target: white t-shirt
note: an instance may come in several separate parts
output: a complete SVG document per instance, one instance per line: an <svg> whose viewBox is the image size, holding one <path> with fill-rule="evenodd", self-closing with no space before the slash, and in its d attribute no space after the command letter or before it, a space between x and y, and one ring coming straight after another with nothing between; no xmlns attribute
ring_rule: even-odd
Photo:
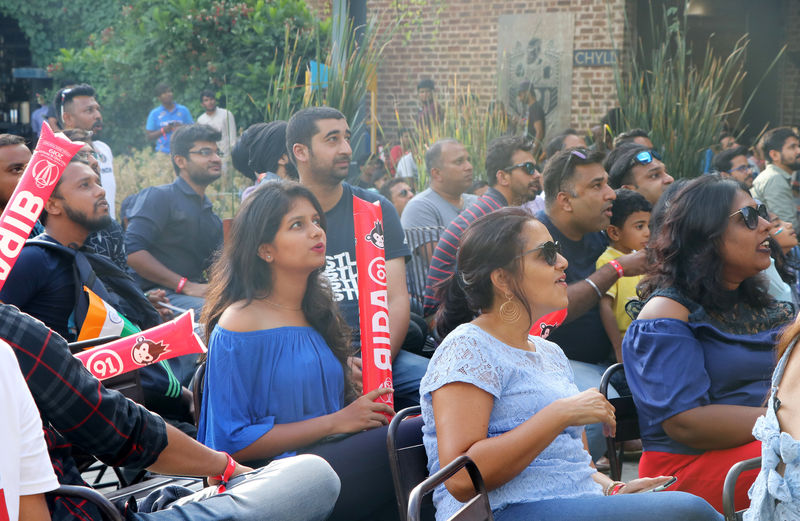
<svg viewBox="0 0 800 521"><path fill-rule="evenodd" d="M221 134L221 139L217 144L219 149L224 152L226 162L229 158L230 152L237 139L237 133L234 115L225 109L217 107L212 117L205 112L197 118L197 123L202 124L206 124L218 130Z"/></svg>
<svg viewBox="0 0 800 521"><path fill-rule="evenodd" d="M404 155L398 162L396 169L396 177L406 177L414 179L418 179L418 170L412 154L409 152Z"/></svg>
<svg viewBox="0 0 800 521"><path fill-rule="evenodd" d="M5 507L8 512L8 520L17 521L19 513L19 497L47 492L56 489L59 485L52 466L44 439L40 416L26 383L22 375L16 358L8 344L0 340L0 431L0 490L5 499ZM6 514L0 511L0 519ZM0 509L4 508L0 501Z"/></svg>
<svg viewBox="0 0 800 521"><path fill-rule="evenodd" d="M116 183L113 171L113 156L109 146L101 141L93 140L92 145L98 156L98 160L100 171L100 181L106 193L106 199L109 205L109 214L116 220L115 205Z"/></svg>

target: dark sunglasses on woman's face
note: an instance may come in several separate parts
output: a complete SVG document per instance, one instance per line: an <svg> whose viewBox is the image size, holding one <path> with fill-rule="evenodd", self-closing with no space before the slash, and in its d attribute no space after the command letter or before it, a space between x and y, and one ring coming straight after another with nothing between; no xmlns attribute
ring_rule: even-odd
<svg viewBox="0 0 800 521"><path fill-rule="evenodd" d="M412 195L413 197L414 193L413 190L405 189L400 190L397 195L401 197L405 197L409 195Z"/></svg>
<svg viewBox="0 0 800 521"><path fill-rule="evenodd" d="M765 204L760 204L756 207L747 206L738 210L730 215L729 218L741 213L744 223L749 229L754 230L758 227L758 222L759 216L769 222L770 220Z"/></svg>
<svg viewBox="0 0 800 521"><path fill-rule="evenodd" d="M558 260L558 256L561 252L560 244L556 241L550 241L543 243L536 247L526 251L519 255L518 257L522 257L530 253L541 251L541 256L546 263L551 266L555 266Z"/></svg>
<svg viewBox="0 0 800 521"><path fill-rule="evenodd" d="M504 171L509 173L513 170L517 168L522 168L528 175L532 175L536 173L537 167L535 163L531 162L525 162L517 164L501 169Z"/></svg>

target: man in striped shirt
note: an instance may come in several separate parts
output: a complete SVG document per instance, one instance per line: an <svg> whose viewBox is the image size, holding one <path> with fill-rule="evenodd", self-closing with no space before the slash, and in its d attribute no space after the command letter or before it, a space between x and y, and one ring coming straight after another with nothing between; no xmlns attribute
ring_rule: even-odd
<svg viewBox="0 0 800 521"><path fill-rule="evenodd" d="M489 144L485 164L489 186L488 191L474 203L466 208L453 220L442 234L433 254L425 288L424 307L425 316L433 315L440 304L435 295L435 285L452 275L456 261L456 255L462 233L475 219L509 205L517 206L534 199L541 191L541 175L536 166L532 150L532 143L522 136L504 136L494 140Z"/></svg>

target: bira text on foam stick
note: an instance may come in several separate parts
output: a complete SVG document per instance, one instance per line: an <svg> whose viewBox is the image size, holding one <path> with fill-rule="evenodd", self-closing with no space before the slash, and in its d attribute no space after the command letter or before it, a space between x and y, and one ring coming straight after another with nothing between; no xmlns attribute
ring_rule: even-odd
<svg viewBox="0 0 800 521"><path fill-rule="evenodd" d="M47 123L43 123L41 135L36 148L20 180L0 218L0 289L4 285L22 248L65 168L72 158L84 145L54 135Z"/></svg>
<svg viewBox="0 0 800 521"><path fill-rule="evenodd" d="M382 212L379 202L372 204L354 196L353 200L359 299L359 318L361 342L363 389L365 394L379 388L392 388L392 365L389 323L387 286L382 218ZM379 397L375 400L393 406L393 396L390 392Z"/></svg>
<svg viewBox="0 0 800 521"><path fill-rule="evenodd" d="M115 341L83 351L75 355L97 379L103 380L139 369L161 361L188 354L206 353L206 348L193 329L193 309L182 315L166 323Z"/></svg>

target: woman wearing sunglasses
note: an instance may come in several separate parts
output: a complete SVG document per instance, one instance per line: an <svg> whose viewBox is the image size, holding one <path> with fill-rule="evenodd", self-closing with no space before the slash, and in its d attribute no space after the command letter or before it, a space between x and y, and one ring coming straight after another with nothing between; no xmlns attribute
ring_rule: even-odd
<svg viewBox="0 0 800 521"><path fill-rule="evenodd" d="M764 414L763 404L775 360L773 348L778 333L793 317L792 305L768 297L766 280L760 273L770 266L769 218L763 205L758 205L739 183L710 174L687 183L672 200L657 235L650 241L651 270L639 287L644 306L622 340L626 376L638 409L644 450L639 469L640 476L674 475L679 479L675 488L699 495L721 511L722 488L727 471L735 462L760 455L760 445L751 434L756 418ZM755 476L755 472L743 475L736 489L736 509L747 507L747 491Z"/></svg>
<svg viewBox="0 0 800 521"><path fill-rule="evenodd" d="M472 458L482 472L495 520L679 520L722 519L711 506L697 497L682 493L634 494L669 482L669 476L633 480L627 484L613 481L592 466L582 426L602 421L612 432L615 427L614 409L595 388L578 393L568 360L556 344L528 334L531 325L545 314L567 307L566 262L544 225L519 208L503 208L473 222L462 235L455 273L437 288L442 304L437 317L439 332L446 337L436 351L420 386L424 439L431 474L463 453ZM437 520L448 519L472 494L471 481L461 472L433 492Z"/></svg>

